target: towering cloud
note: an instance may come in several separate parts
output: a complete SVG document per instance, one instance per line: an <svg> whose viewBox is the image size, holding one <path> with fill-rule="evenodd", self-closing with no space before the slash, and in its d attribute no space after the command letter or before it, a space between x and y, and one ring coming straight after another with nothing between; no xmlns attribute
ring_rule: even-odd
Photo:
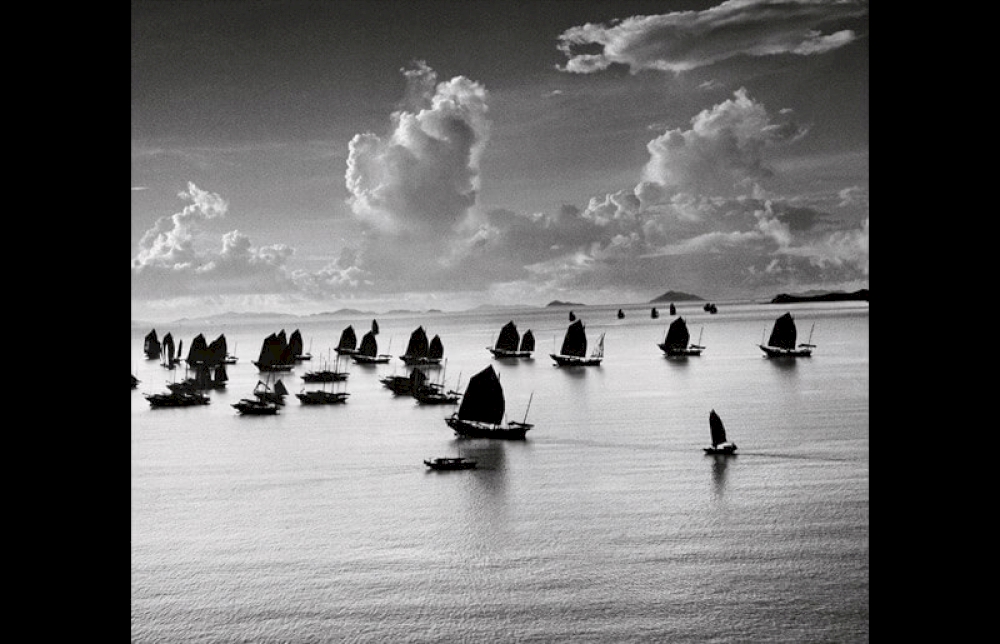
<svg viewBox="0 0 1000 644"><path fill-rule="evenodd" d="M702 11L683 11L651 16L635 16L607 25L590 23L568 29L559 38L558 48L569 58L562 71L578 73L590 73L606 69L613 64L627 65L633 73L645 70L683 72L741 55L762 56L781 54L811 55L830 51L852 42L857 37L851 29L822 32L825 26L866 14L868 9L866 0L728 0L719 5ZM579 53L580 48L596 46L600 47L600 53Z"/></svg>
<svg viewBox="0 0 1000 644"><path fill-rule="evenodd" d="M479 84L461 76L437 84L435 73L423 63L417 63L416 69L404 70L408 83L407 106L393 114L391 132L383 137L370 132L356 135L350 143L345 182L350 193L349 203L354 214L380 233L422 237L439 235L454 229L461 222L475 202L480 185L479 160L489 135L487 115L487 91Z"/></svg>

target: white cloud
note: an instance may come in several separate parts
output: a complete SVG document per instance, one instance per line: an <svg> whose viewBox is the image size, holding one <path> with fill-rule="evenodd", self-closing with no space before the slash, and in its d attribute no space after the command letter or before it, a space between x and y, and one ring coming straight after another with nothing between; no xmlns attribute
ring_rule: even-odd
<svg viewBox="0 0 1000 644"><path fill-rule="evenodd" d="M487 119L487 92L483 86L462 76L436 84L436 74L422 62L415 69L404 70L408 83L408 107L392 114L392 131L383 137L370 132L356 135L350 143L345 180L351 195L348 201L354 215L380 233L424 236L446 233L460 224L476 201L479 188L479 160L489 135L489 123Z"/></svg>
<svg viewBox="0 0 1000 644"><path fill-rule="evenodd" d="M558 47L568 59L562 71L578 73L592 73L606 69L613 64L627 65L633 73L645 70L683 72L741 55L762 56L781 54L812 55L827 52L852 42L857 37L853 31L844 29L825 34L819 29L839 21L867 14L867 2L847 2L840 0L729 0L714 7L701 11L680 11L650 16L636 16L606 24L587 24L570 28L560 35ZM600 47L600 53L579 53L581 47Z"/></svg>

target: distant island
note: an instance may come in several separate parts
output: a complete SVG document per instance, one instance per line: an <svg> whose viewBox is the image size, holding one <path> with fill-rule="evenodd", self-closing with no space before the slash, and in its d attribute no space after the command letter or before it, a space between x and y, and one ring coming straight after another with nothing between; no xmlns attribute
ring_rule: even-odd
<svg viewBox="0 0 1000 644"><path fill-rule="evenodd" d="M700 301L705 301L699 296L671 290L648 302L651 304L667 302Z"/></svg>
<svg viewBox="0 0 1000 644"><path fill-rule="evenodd" d="M554 300L546 305L547 307L568 306L574 306L578 307L587 305L581 303L565 302L557 300Z"/></svg>
<svg viewBox="0 0 1000 644"><path fill-rule="evenodd" d="M770 303L777 304L812 302L867 301L869 301L869 289L862 289L851 293L839 292L834 292L811 295L800 295L780 294L772 299Z"/></svg>

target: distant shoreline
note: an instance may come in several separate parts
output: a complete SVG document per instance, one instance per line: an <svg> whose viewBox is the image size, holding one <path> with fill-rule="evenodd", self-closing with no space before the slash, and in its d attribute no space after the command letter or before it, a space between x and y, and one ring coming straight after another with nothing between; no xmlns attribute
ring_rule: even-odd
<svg viewBox="0 0 1000 644"><path fill-rule="evenodd" d="M381 312L346 308L332 311L305 314L237 312L233 311L196 318L182 318L171 321L130 320L133 327L172 324L214 324L239 322L248 323L271 321L277 323L315 320L327 318L357 318L402 315L419 315L485 312L491 313L514 309L536 308L541 310L551 308L582 307L592 309L603 307L638 306L648 306L665 302L630 303L590 304L554 300L546 305L534 305L516 304L507 306L495 305L484 305L460 311L443 311L439 309L415 310L395 309ZM851 293L835 292L796 295L783 293L776 296L769 301L748 299L739 301L744 303L779 304L821 302L869 301L869 289L862 289ZM705 301L700 297L677 292L669 292L662 296L685 296L692 299L683 300L679 297L675 300L678 304Z"/></svg>
<svg viewBox="0 0 1000 644"><path fill-rule="evenodd" d="M800 295L780 294L772 299L769 303L776 304L797 303L820 302L861 301L869 302L869 289L862 289L851 293L827 293L812 295Z"/></svg>

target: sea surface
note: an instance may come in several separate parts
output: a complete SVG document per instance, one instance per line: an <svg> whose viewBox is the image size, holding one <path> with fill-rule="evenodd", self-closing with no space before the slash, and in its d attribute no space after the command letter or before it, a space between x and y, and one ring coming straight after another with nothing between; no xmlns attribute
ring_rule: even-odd
<svg viewBox="0 0 1000 644"><path fill-rule="evenodd" d="M444 341L446 366L430 376L462 390L473 374L493 364L504 387L508 417L536 424L523 442L456 438L443 419L457 407L425 406L393 394L377 381L381 375L409 373L398 358L376 368L347 364L346 405L302 406L293 394L321 385L302 383L301 374L324 367L344 327L352 323L360 341L373 316L280 318L236 323L187 322L155 327L188 345L199 332L210 342L223 333L239 362L230 366L227 390L210 392L210 406L153 410L143 397L186 375L144 359L141 344L150 327L132 325L131 370L142 382L131 393L131 641L136 643L509 642L867 642L869 638L869 304L865 302L793 304L721 303L713 316L694 303L677 305L693 337L707 347L702 356L668 360L657 347L672 319L664 303L653 320L648 305L623 306L625 319L616 319L617 306L575 307L592 344L605 332L605 360L600 367L561 369L548 357L568 326L567 308L378 315L380 351L399 356L417 325ZM252 365L267 334L299 328L313 359L280 376L291 394L278 417L240 417L232 406L265 377ZM776 318L788 310L796 319L800 340L817 344L812 358L767 360L757 346ZM534 360L495 361L487 350L508 320L537 337ZM740 451L732 457L707 456L709 411L715 409ZM456 454L479 460L476 471L433 472L422 459Z"/></svg>

